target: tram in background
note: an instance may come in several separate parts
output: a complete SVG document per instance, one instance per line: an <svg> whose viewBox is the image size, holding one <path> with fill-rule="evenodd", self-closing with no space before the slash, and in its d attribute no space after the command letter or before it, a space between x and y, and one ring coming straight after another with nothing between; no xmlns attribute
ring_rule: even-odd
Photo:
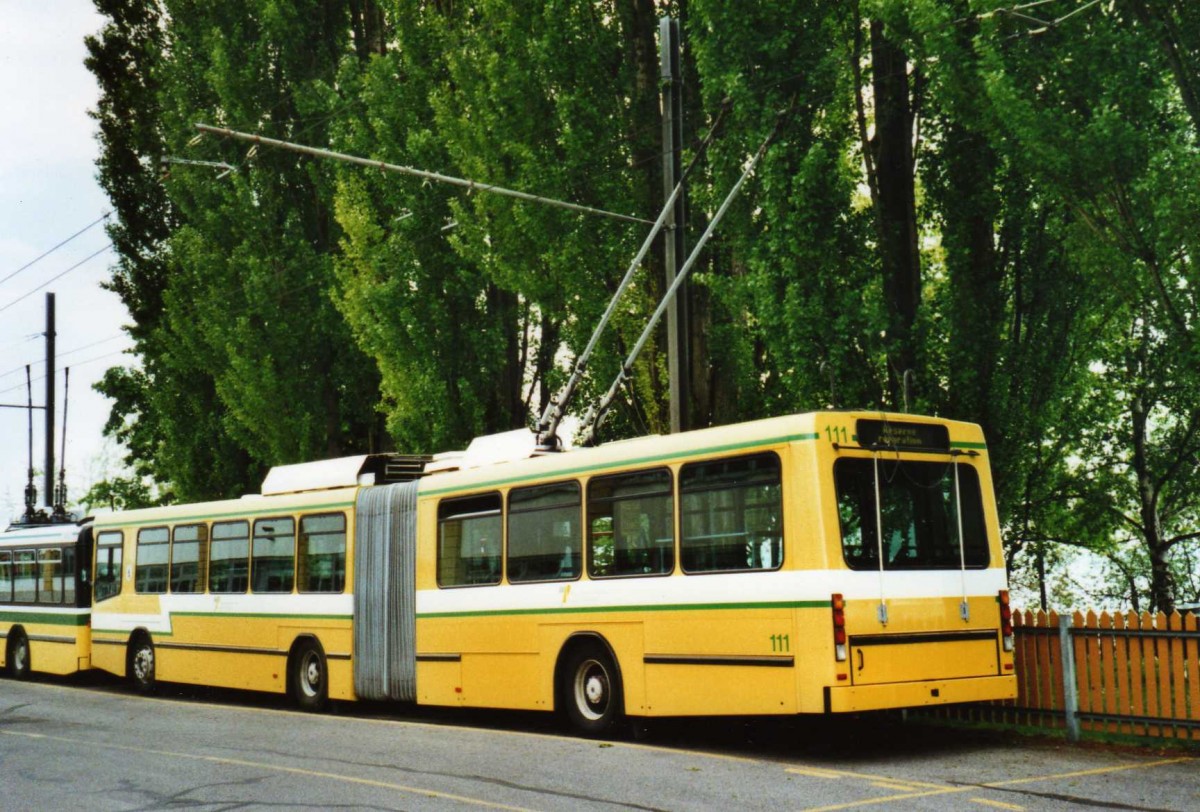
<svg viewBox="0 0 1200 812"><path fill-rule="evenodd" d="M581 733L600 734L622 717L833 713L1012 698L1016 693L1006 578L986 446L978 426L934 418L861 412L819 412L628 441L561 453L539 453L529 431L478 441L463 454L431 458L360 457L272 469L260 497L117 513L97 518L91 663L150 689L159 680L291 693L303 707L316 709L328 699L396 700L431 705L561 711Z"/></svg>
<svg viewBox="0 0 1200 812"><path fill-rule="evenodd" d="M0 664L13 678L24 679L34 671L59 675L70 674L90 668L90 593L88 574L91 558L90 526L72 521L47 521L16 522L0 535L0 656Z"/></svg>

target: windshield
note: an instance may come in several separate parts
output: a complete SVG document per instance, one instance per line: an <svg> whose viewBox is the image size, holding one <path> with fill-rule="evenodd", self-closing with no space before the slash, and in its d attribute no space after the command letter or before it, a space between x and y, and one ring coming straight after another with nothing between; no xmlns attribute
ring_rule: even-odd
<svg viewBox="0 0 1200 812"><path fill-rule="evenodd" d="M979 568L988 566L989 554L978 475L971 465L880 458L878 465L881 506L879 517L883 532L884 570L956 569L962 566ZM877 531L875 464L873 459L840 459L834 467L844 559L852 569L879 569L880 546ZM960 559L957 511L959 500L962 506L962 555ZM958 470L958 487L961 493L956 500L955 466Z"/></svg>

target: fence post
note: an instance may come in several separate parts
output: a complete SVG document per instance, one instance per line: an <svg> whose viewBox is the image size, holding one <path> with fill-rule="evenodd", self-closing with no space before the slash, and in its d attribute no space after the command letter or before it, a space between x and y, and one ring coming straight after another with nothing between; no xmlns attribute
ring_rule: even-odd
<svg viewBox="0 0 1200 812"><path fill-rule="evenodd" d="M1071 616L1063 615L1058 618L1059 632L1060 658L1062 673L1065 719L1068 738L1072 743L1080 740L1080 726L1078 716L1078 699L1076 675L1076 666L1070 632L1072 621Z"/></svg>

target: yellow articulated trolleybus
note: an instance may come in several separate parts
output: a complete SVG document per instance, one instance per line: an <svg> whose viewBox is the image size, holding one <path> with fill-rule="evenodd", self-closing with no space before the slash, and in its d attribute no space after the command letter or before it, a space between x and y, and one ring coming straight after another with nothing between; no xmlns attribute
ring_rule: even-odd
<svg viewBox="0 0 1200 812"><path fill-rule="evenodd" d="M530 431L474 442L468 452L417 462L397 476L386 456L274 468L259 498L115 514L97 519L93 663L148 688L156 679L274 691L290 690L305 707L319 707L327 698L393 700L432 705L561 711L581 733L602 734L621 717L839 713L1010 698L1016 695L1006 577L984 437L972 424L906 415L825 411L551 454L536 453Z"/></svg>
<svg viewBox="0 0 1200 812"><path fill-rule="evenodd" d="M90 598L87 571L91 557L90 528L71 521L18 523L0 534L0 657L0 664L13 678L24 679L34 671L65 676L88 668L90 656Z"/></svg>

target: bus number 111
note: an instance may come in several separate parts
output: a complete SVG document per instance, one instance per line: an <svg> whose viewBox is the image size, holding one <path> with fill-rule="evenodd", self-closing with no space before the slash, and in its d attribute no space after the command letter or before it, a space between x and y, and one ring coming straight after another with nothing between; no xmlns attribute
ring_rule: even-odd
<svg viewBox="0 0 1200 812"><path fill-rule="evenodd" d="M790 652L790 636L785 634L774 634L770 636L772 652Z"/></svg>

